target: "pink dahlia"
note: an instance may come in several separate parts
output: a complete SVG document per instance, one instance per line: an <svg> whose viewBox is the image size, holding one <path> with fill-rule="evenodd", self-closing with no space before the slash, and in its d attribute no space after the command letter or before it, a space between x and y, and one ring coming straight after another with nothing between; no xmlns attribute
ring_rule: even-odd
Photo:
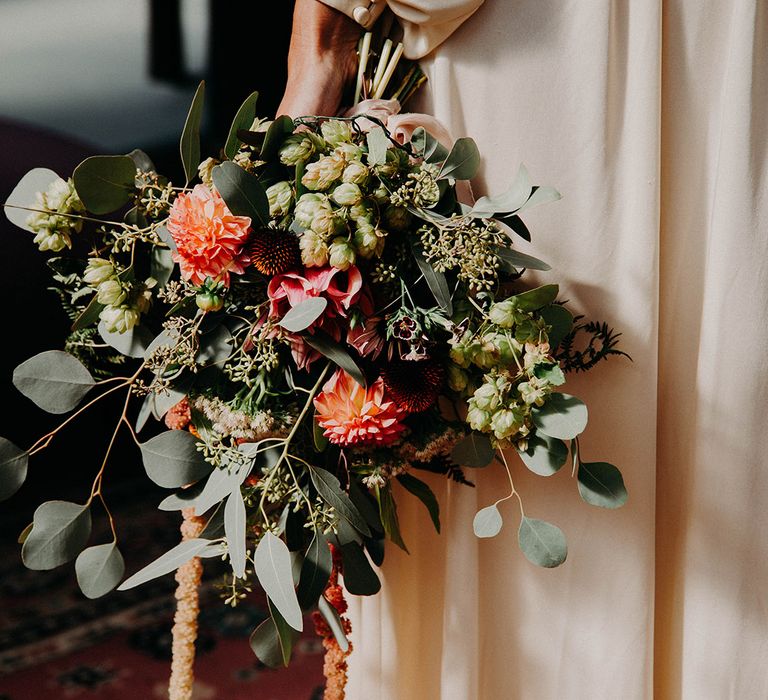
<svg viewBox="0 0 768 700"><path fill-rule="evenodd" d="M310 334L319 329L331 336L334 340L339 341L343 335L341 321L348 316L350 308L358 301L362 287L362 276L357 267L351 266L344 272L334 267L308 268L302 274L291 272L274 276L270 282L267 291L270 302L269 316L274 321L281 319L292 308L313 297L323 297L329 302L323 314L307 329ZM293 356L299 369L307 368L315 359L320 358L320 353L307 345L299 335L288 334Z"/></svg>
<svg viewBox="0 0 768 700"><path fill-rule="evenodd" d="M401 420L405 415L394 402L386 398L383 380L379 378L367 389L358 384L349 374L339 369L325 384L322 391L314 400L318 424L324 429L324 435L333 443L344 446L384 446L396 442L405 428Z"/></svg>
<svg viewBox="0 0 768 700"><path fill-rule="evenodd" d="M242 274L249 260L244 248L248 238L251 225L251 218L233 215L218 192L213 192L204 185L197 185L191 192L179 194L170 211L167 227L177 248L173 253L173 260L179 264L182 278L195 284L201 284L209 277L228 286L230 273Z"/></svg>
<svg viewBox="0 0 768 700"><path fill-rule="evenodd" d="M383 318L374 315L374 306L372 298L366 289L359 297L358 308L362 315L362 319L354 328L350 328L347 333L347 341L361 356L376 359L384 347L384 339L378 329Z"/></svg>

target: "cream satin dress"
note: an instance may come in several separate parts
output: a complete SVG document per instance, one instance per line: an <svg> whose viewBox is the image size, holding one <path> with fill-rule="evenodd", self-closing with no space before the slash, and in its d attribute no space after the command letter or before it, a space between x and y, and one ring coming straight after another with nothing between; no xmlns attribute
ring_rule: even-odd
<svg viewBox="0 0 768 700"><path fill-rule="evenodd" d="M523 161L537 183L557 186L564 198L526 214L534 243L518 246L551 263L554 271L539 278L562 282L562 297L594 319L604 319L623 332L623 347L635 360L613 359L584 376L570 377L566 389L588 401L591 420L581 446L587 459L612 461L621 467L631 496L623 510L603 511L581 503L568 468L551 478L536 477L517 461L512 469L528 515L557 523L569 539L569 557L561 568L547 571L530 565L516 547L518 516L514 502L502 505L506 526L496 539L478 541L471 532L474 513L507 493L506 476L494 467L473 474L476 490L429 478L442 504L443 535L435 535L423 506L405 492L398 499L409 556L389 545L379 596L352 600L353 643L349 700L667 700L768 699L768 429L768 2L764 0L501 0L414 0L388 3L404 24L408 54L421 60L430 80L421 107L445 122L454 137L472 135L485 158L475 192L500 192ZM384 2L326 0L368 27L375 20Z"/></svg>

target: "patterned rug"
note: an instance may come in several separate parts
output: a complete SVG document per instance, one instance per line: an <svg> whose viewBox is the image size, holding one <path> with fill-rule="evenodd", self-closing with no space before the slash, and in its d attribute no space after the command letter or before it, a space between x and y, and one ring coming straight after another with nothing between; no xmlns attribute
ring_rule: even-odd
<svg viewBox="0 0 768 700"><path fill-rule="evenodd" d="M55 700L71 698L110 700L166 698L170 659L174 580L170 575L127 592L114 592L96 601L87 600L78 590L72 565L46 572L29 571L23 567L10 524L2 522L0 549L0 700ZM233 609L222 604L216 585L223 570L215 570L221 563L208 559L201 594L200 628L197 649L195 700L314 700L322 696L322 647L309 618L305 619L305 632L295 649L290 669L272 670L259 663L247 643L250 632L267 616L264 598L255 595ZM133 572L178 542L178 532L173 526L180 516L144 508L116 515L129 571ZM92 542L107 541L106 533L95 533Z"/></svg>

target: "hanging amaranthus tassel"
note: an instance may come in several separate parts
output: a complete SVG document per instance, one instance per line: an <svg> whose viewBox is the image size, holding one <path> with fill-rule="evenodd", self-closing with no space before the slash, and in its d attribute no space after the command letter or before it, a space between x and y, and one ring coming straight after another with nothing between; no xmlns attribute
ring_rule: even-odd
<svg viewBox="0 0 768 700"><path fill-rule="evenodd" d="M202 562L196 557L179 567L176 573L177 589L175 595L177 603L173 629L171 676L169 686L169 700L191 700L194 681L195 646L199 609L199 588L202 572ZM194 508L182 510L183 519L181 533L184 540L191 539L199 536L205 524L204 519L194 516Z"/></svg>
<svg viewBox="0 0 768 700"><path fill-rule="evenodd" d="M347 658L352 651L352 646L350 642L347 651L343 651L336 640L335 636L323 617L319 612L314 612L313 616L316 632L322 639L322 643L325 651L323 672L326 678L326 687L324 693L323 700L344 700L348 669ZM343 594L343 589L338 583L338 575L341 568L341 560L339 550L331 545L333 560L333 568L329 582L324 593L325 598L336 610L340 616L343 629L346 635L351 634L351 623L347 618L342 617L347 610L347 603Z"/></svg>

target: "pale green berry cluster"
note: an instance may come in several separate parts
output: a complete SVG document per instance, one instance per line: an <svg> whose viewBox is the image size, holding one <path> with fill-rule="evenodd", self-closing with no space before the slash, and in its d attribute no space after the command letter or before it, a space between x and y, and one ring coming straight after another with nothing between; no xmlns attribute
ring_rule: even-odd
<svg viewBox="0 0 768 700"><path fill-rule="evenodd" d="M36 234L34 240L41 251L59 252L63 249L72 247L71 234L80 232L82 228L82 219L76 217L85 213L85 208L78 196L71 178L66 180L58 178L49 187L45 192L36 193L35 208L39 210L30 214L26 221L26 225Z"/></svg>
<svg viewBox="0 0 768 700"><path fill-rule="evenodd" d="M104 306L99 316L108 332L126 333L139 323L142 314L148 312L151 302L151 289L157 283L152 277L142 282L121 280L119 271L111 261L100 258L90 258L83 277L84 282L96 291L96 301Z"/></svg>

